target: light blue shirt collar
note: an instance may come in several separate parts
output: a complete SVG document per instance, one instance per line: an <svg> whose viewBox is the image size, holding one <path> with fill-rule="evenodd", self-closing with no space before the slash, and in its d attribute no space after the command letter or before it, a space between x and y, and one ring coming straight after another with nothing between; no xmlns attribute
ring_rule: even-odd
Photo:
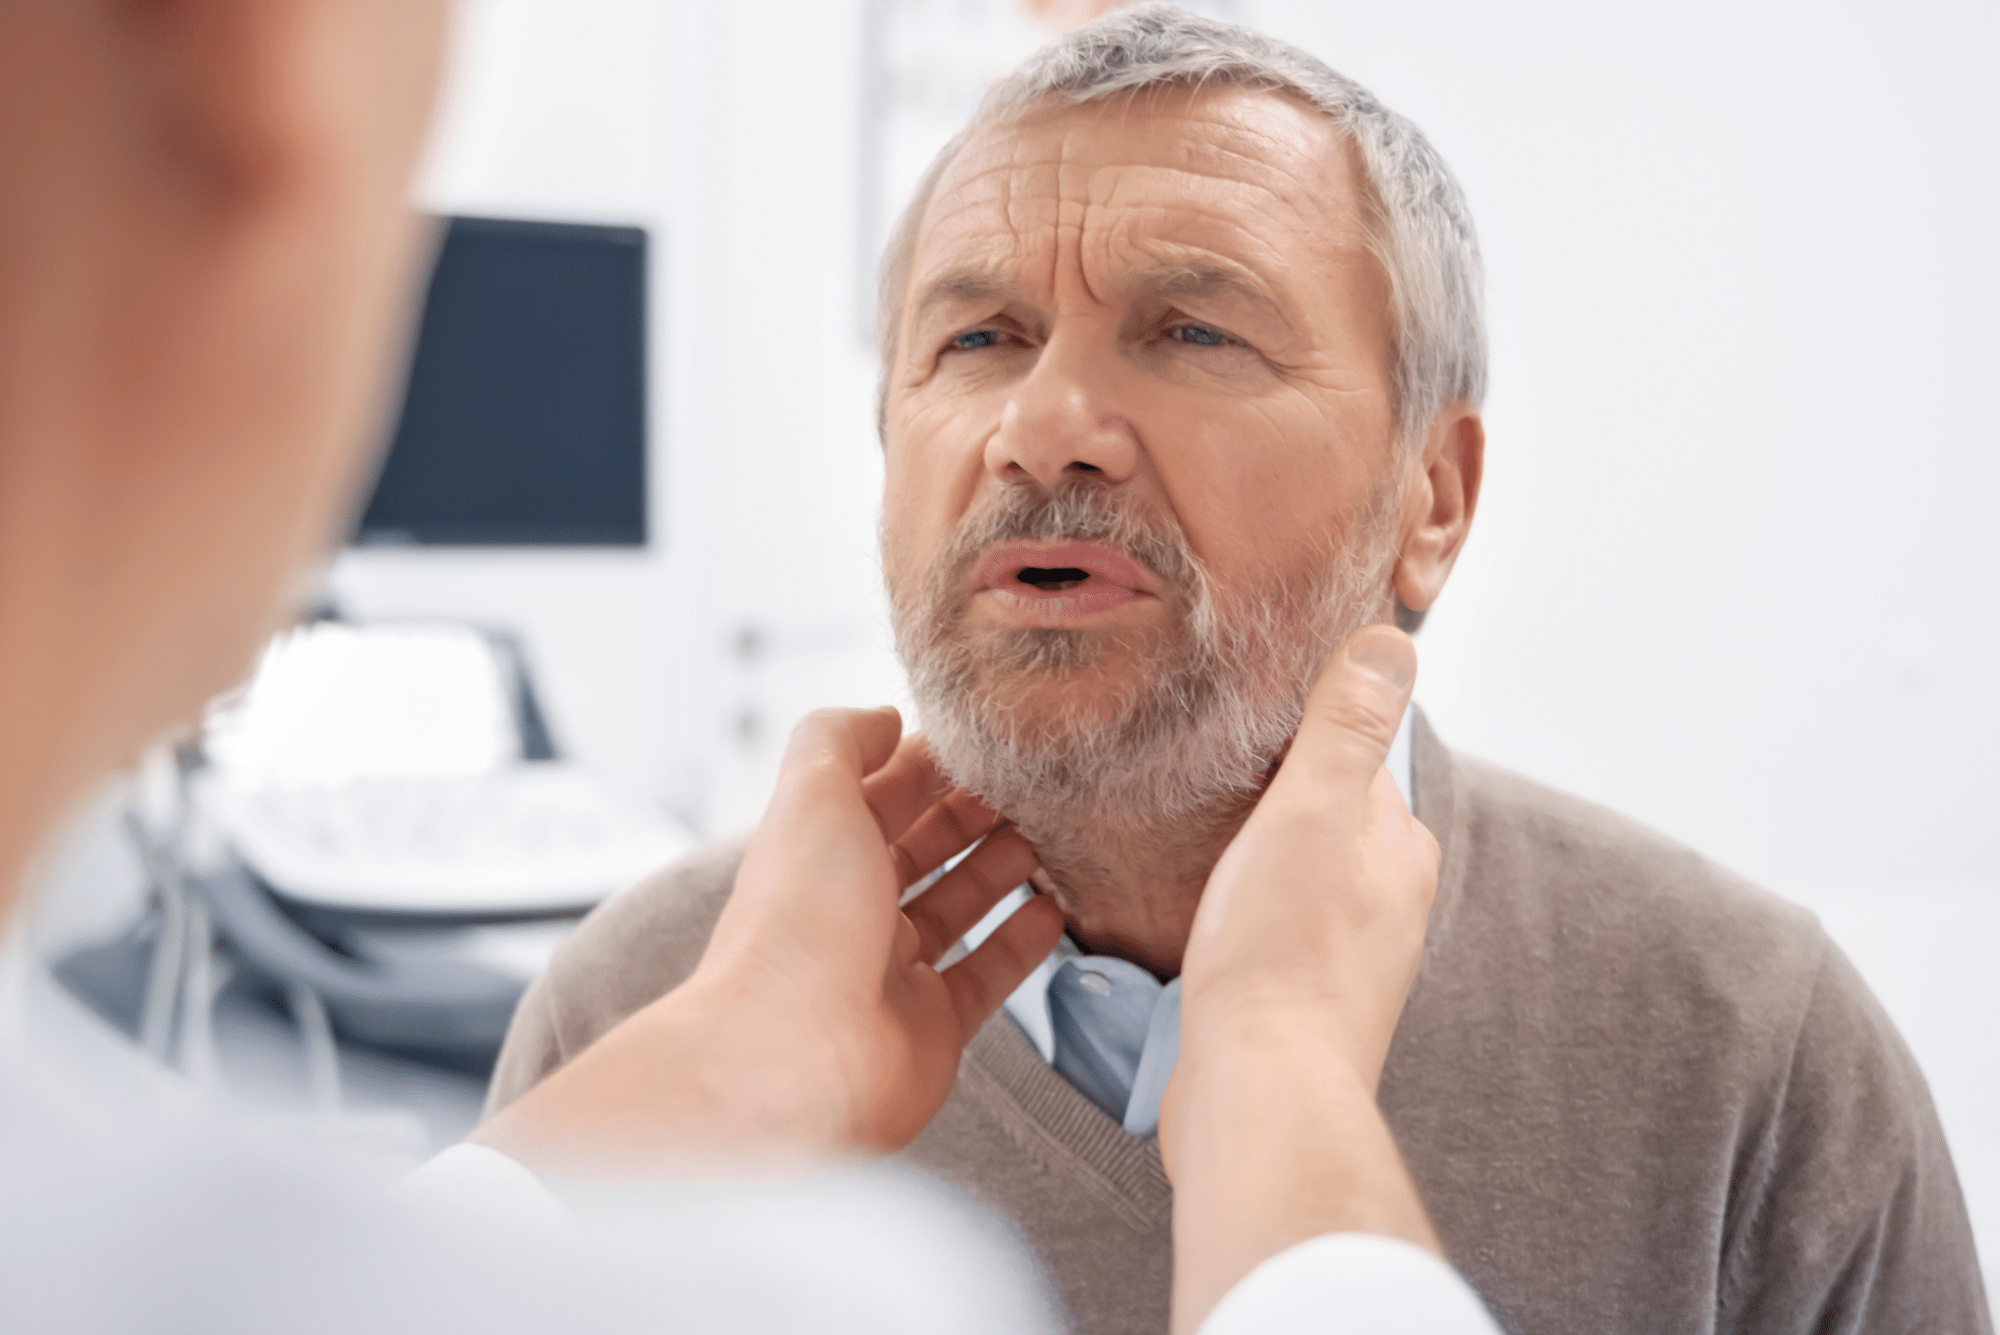
<svg viewBox="0 0 2000 1335"><path fill-rule="evenodd" d="M1083 1092L1134 1136L1150 1136L1157 1132L1160 1101L1178 1058L1180 1026L1180 980L1162 984L1142 967L1110 956L1087 956L1065 935L1052 952L1004 1002L1005 1009L1043 1056ZM1404 715L1385 763L1407 806L1413 807L1411 745L1413 706ZM965 936L964 949L973 949L1033 893L1025 884L1012 892ZM1075 1048L1089 1050L1082 1060L1057 1061L1058 1032Z"/></svg>

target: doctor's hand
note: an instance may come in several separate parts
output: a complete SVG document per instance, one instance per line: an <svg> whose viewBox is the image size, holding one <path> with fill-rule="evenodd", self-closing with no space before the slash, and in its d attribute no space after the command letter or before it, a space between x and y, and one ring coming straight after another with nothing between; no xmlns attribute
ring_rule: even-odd
<svg viewBox="0 0 2000 1335"><path fill-rule="evenodd" d="M1210 875L1184 956L1182 992L1188 1030L1308 1026L1335 1045L1342 1065L1373 1092L1419 961L1436 883L1439 849L1433 836L1409 811L1385 763L1411 694L1416 671L1415 646L1396 628L1379 624L1358 630L1325 667L1308 699L1300 727L1273 781Z"/></svg>
<svg viewBox="0 0 2000 1335"><path fill-rule="evenodd" d="M1217 1300L1256 1265L1297 1242L1329 1232L1374 1231L1440 1251L1429 1221L1374 1099L1389 1044L1419 964L1437 877L1439 846L1406 807L1384 763L1410 696L1416 669L1415 648L1401 632L1380 624L1358 631L1329 662L1310 694L1300 728L1271 785L1210 874L1183 958L1181 1052L1161 1109L1160 1147L1175 1188L1174 1330L1192 1332Z"/></svg>
<svg viewBox="0 0 2000 1335"><path fill-rule="evenodd" d="M638 1012L485 1126L476 1137L534 1168L585 1173L647 1161L685 1168L689 1161L884 1152L903 1146L928 1124L951 1090L963 1046L1004 999L1052 949L1063 928L1059 910L1037 897L967 957L941 971L937 959L1038 865L1032 846L973 796L945 785L920 735L902 738L895 710L820 710L794 730L771 804L750 842L730 901L694 974L680 987ZM974 851L907 905L898 905L905 890L976 842Z"/></svg>

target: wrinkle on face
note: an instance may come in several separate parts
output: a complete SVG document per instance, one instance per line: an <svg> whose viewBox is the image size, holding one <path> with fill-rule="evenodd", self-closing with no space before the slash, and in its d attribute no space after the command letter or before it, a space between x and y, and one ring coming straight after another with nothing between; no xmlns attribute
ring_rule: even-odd
<svg viewBox="0 0 2000 1335"><path fill-rule="evenodd" d="M895 559L919 562L992 481L980 461L1016 390L1044 356L1089 357L1091 389L1129 420L1146 462L1129 484L1174 515L1225 597L1246 598L1322 558L1380 484L1392 458L1389 285L1367 241L1368 191L1343 130L1281 94L1225 88L1201 93L1173 92L1045 111L974 136L943 176L918 229L887 413L887 525L901 534ZM1148 339L1152 314L1169 310L1244 338L1252 353L1210 357ZM940 351L955 332L992 325L1015 339L972 374ZM1160 273L1229 273L1242 281L1172 293ZM933 301L941 284L959 289Z"/></svg>

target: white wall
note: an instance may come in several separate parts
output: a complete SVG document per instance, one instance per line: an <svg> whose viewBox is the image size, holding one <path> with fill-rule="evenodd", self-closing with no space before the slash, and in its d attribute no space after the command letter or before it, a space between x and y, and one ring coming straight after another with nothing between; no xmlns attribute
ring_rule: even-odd
<svg viewBox="0 0 2000 1335"><path fill-rule="evenodd" d="M1493 367L1486 497L1460 573L1426 633L1422 697L1450 740L1634 812L1778 888L1973 884L2000 893L1993 755L2000 747L2000 611L1991 525L1976 508L2000 489L2000 431L1990 401L1999 329L2000 158L1991 148L2000 124L2000 9L1979 3L1695 3L1638 7L1551 0L1496 6L1440 0L1398 5L1259 0L1260 21L1363 81L1427 130L1464 179L1489 257Z"/></svg>
<svg viewBox="0 0 2000 1335"><path fill-rule="evenodd" d="M2000 348L2000 194L1999 8L1975 3L1694 3L1648 7L1545 0L1497 6L1450 0L1392 5L1256 0L1256 21L1362 81L1426 130L1463 179L1488 257L1493 369L1486 492L1462 566L1424 633L1420 698L1448 741L1633 814L1813 908L1879 993L1928 1074L1981 1238L1990 1288L2000 1284L2000 984L1990 968L2000 948L1999 752L2000 564L1981 505L2000 492L2000 433L1990 400Z"/></svg>

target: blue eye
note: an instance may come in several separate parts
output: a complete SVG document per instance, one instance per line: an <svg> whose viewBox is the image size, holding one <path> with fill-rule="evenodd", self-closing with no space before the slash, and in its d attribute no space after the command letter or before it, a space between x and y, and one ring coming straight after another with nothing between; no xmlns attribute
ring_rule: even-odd
<svg viewBox="0 0 2000 1335"><path fill-rule="evenodd" d="M1203 326L1191 324L1181 324L1173 327L1171 333L1176 340L1192 345L1212 347L1221 346L1229 341L1225 335Z"/></svg>
<svg viewBox="0 0 2000 1335"><path fill-rule="evenodd" d="M983 329L971 331L954 337L947 346L952 350L973 350L997 346L1002 336L998 330Z"/></svg>

